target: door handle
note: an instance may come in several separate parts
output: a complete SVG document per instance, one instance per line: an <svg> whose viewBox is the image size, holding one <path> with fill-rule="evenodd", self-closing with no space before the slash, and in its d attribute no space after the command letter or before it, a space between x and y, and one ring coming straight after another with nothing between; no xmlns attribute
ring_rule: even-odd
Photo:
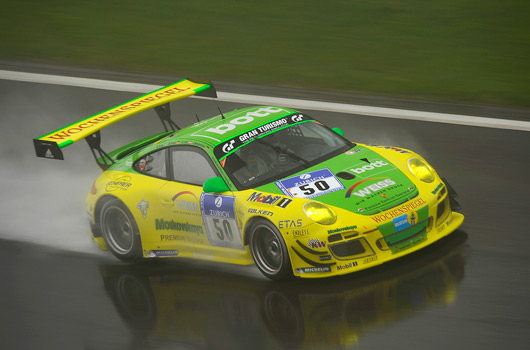
<svg viewBox="0 0 530 350"><path fill-rule="evenodd" d="M173 205L173 201L171 200L161 199L162 206L163 205L167 206L171 206Z"/></svg>

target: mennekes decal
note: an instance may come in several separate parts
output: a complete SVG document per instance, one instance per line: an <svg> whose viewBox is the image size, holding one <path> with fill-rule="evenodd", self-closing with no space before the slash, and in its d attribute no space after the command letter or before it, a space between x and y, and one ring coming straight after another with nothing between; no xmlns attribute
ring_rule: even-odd
<svg viewBox="0 0 530 350"><path fill-rule="evenodd" d="M214 153L216 158L220 160L243 145L252 141L262 136L288 126L296 124L305 121L314 120L314 119L299 113L296 113L270 122L248 131L224 142L216 146Z"/></svg>

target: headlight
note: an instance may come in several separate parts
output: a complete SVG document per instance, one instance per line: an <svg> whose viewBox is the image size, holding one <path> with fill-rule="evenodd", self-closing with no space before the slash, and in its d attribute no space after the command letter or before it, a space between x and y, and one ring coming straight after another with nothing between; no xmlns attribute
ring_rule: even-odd
<svg viewBox="0 0 530 350"><path fill-rule="evenodd" d="M422 181L425 182L429 183L433 181L435 177L433 173L427 164L423 161L417 158L412 158L408 160L408 167L412 174Z"/></svg>
<svg viewBox="0 0 530 350"><path fill-rule="evenodd" d="M305 203L303 208L305 213L309 218L318 223L326 225L330 225L336 222L337 217L334 211L330 208L325 205L318 202L312 202L314 201Z"/></svg>

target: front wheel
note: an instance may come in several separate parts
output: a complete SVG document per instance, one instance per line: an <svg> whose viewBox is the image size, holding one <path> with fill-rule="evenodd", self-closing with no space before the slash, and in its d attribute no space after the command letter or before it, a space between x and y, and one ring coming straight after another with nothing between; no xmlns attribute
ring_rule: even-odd
<svg viewBox="0 0 530 350"><path fill-rule="evenodd" d="M108 247L114 255L122 261L130 262L139 261L142 257L142 248L140 234L136 223L132 215L126 206L119 200L115 199L105 203L102 209L100 218L102 235Z"/></svg>
<svg viewBox="0 0 530 350"><path fill-rule="evenodd" d="M291 266L287 249L284 240L280 233L274 225L268 221L263 219L259 219L251 227L249 239L250 248L252 256L259 270L267 277L273 280L283 280L292 277Z"/></svg>

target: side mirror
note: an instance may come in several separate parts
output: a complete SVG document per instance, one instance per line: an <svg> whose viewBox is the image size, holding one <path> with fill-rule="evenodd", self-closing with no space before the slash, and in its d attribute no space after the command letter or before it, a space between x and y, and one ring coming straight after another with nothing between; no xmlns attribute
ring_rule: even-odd
<svg viewBox="0 0 530 350"><path fill-rule="evenodd" d="M203 185L203 191L207 193L216 193L230 191L230 189L222 178L223 177L214 177L216 178L211 178L205 181Z"/></svg>
<svg viewBox="0 0 530 350"><path fill-rule="evenodd" d="M332 128L332 130L341 136L344 137L344 133L343 130L337 127L333 127L335 128Z"/></svg>

